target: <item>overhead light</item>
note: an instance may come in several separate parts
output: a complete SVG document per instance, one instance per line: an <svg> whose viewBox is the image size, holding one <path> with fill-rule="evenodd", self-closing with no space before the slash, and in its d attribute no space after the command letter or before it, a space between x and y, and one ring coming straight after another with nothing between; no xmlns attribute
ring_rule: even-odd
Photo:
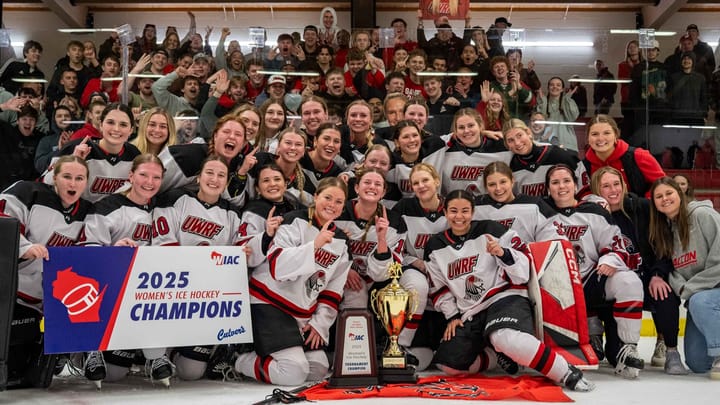
<svg viewBox="0 0 720 405"><path fill-rule="evenodd" d="M163 75L155 74L149 74L145 73L141 74L132 74L132 73L127 76L139 78L151 78L156 79L164 77Z"/></svg>
<svg viewBox="0 0 720 405"><path fill-rule="evenodd" d="M321 75L317 72L312 72L304 71L306 72L301 71L297 72L274 71L263 70L259 70L256 72L260 74L271 75L296 76L318 77Z"/></svg>
<svg viewBox="0 0 720 405"><path fill-rule="evenodd" d="M12 78L12 81L19 83L41 83L45 84L49 82L45 79L39 78Z"/></svg>
<svg viewBox="0 0 720 405"><path fill-rule="evenodd" d="M415 74L418 76L449 76L447 77L460 76L464 77L471 76L478 76L478 72L450 72L430 71L422 71Z"/></svg>
<svg viewBox="0 0 720 405"><path fill-rule="evenodd" d="M568 82L587 83L632 83L632 79L587 79L577 78L573 78L568 80Z"/></svg>
<svg viewBox="0 0 720 405"><path fill-rule="evenodd" d="M87 121L79 120L70 120L68 121L62 121L63 124L71 125L74 124L85 124L86 122Z"/></svg>
<svg viewBox="0 0 720 405"><path fill-rule="evenodd" d="M57 30L58 32L76 34L83 34L101 32L116 32L116 28L64 28Z"/></svg>
<svg viewBox="0 0 720 405"><path fill-rule="evenodd" d="M198 116L176 116L172 118L175 120L198 120L201 118Z"/></svg>
<svg viewBox="0 0 720 405"><path fill-rule="evenodd" d="M101 77L100 80L103 81L118 81L123 80L123 77Z"/></svg>
<svg viewBox="0 0 720 405"><path fill-rule="evenodd" d="M534 123L550 125L558 125L577 126L585 126L586 124L582 122L568 122L554 121L550 121L536 120L538 121L534 121Z"/></svg>
<svg viewBox="0 0 720 405"><path fill-rule="evenodd" d="M506 42L504 43L506 47L593 47L594 43L591 41L517 41L515 42Z"/></svg>
<svg viewBox="0 0 720 405"><path fill-rule="evenodd" d="M610 32L612 34L629 34L636 35L640 34L640 30L634 29L611 29ZM677 32L665 31L654 31L654 35L657 36L674 36L678 33Z"/></svg>
<svg viewBox="0 0 720 405"><path fill-rule="evenodd" d="M669 125L665 125L661 126L664 128L685 129L706 129L713 130L717 129L717 126L704 126L684 125L675 125L667 124Z"/></svg>
<svg viewBox="0 0 720 405"><path fill-rule="evenodd" d="M525 28L508 28L507 31L514 32L525 32Z"/></svg>

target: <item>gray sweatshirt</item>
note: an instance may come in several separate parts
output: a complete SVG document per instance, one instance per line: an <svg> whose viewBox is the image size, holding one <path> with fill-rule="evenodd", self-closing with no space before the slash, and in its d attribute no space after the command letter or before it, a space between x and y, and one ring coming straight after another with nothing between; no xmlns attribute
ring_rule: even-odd
<svg viewBox="0 0 720 405"><path fill-rule="evenodd" d="M720 287L720 214L713 207L711 201L693 201L688 204L690 230L689 243L686 249L683 249L678 235L676 225L673 223L673 233L674 237L673 246L673 263L675 270L671 272L669 279L671 287L682 299L687 300L697 292Z"/></svg>

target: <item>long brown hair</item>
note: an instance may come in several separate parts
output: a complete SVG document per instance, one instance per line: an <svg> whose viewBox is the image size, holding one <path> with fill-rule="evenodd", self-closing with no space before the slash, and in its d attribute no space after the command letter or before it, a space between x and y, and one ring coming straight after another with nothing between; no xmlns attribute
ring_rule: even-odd
<svg viewBox="0 0 720 405"><path fill-rule="evenodd" d="M383 209L383 205L378 201L375 211L370 218L366 223L361 241L364 242L366 241L367 235L371 227L375 224L377 217L382 215ZM371 173L375 173L379 175L383 179L384 189L384 193L387 189L387 184L385 180L385 176L380 170L372 168L361 168L356 171L356 188L363 176Z"/></svg>
<svg viewBox="0 0 720 405"><path fill-rule="evenodd" d="M650 229L649 240L658 255L664 258L671 258L673 253L674 234L672 228L673 224L675 225L682 248L686 249L689 243L690 226L687 205L687 198L678 185L672 178L666 176L656 180L651 187L650 192L651 203L650 206ZM659 185L665 185L674 189L677 193L680 199L680 207L679 212L675 220L671 220L657 209L654 196L655 190Z"/></svg>

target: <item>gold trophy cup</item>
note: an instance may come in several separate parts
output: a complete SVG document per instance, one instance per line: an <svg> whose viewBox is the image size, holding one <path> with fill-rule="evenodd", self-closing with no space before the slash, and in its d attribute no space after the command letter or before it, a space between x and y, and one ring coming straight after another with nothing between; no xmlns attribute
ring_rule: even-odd
<svg viewBox="0 0 720 405"><path fill-rule="evenodd" d="M413 368L406 366L406 354L398 344L398 336L409 319L416 310L418 305L417 292L407 290L400 285L398 281L402 273L402 265L394 262L388 265L388 274L392 280L390 284L379 290L372 291L370 300L373 311L381 322L390 338L388 346L382 355L382 360L380 370L380 377L385 382L415 382L417 378Z"/></svg>

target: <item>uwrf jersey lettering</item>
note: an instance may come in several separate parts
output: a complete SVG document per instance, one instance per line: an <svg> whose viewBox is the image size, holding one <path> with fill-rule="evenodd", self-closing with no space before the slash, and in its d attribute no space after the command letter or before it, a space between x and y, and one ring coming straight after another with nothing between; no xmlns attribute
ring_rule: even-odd
<svg viewBox="0 0 720 405"><path fill-rule="evenodd" d="M208 204L200 201L194 193L181 191L175 191L162 196L159 200L158 205L153 212L153 245L179 245L186 246L231 245L237 242L238 232L241 222L237 213L226 200L221 199L215 204Z"/></svg>
<svg viewBox="0 0 720 405"><path fill-rule="evenodd" d="M20 222L20 233L19 256L23 256L34 243L50 247L65 247L80 244L85 241L85 218L92 204L82 199L68 208L63 207L62 202L51 186L37 182L20 181L11 186L0 195L0 216L15 218ZM31 303L39 303L42 299L42 280L43 258L34 260L21 260L18 265L18 295Z"/></svg>
<svg viewBox="0 0 720 405"><path fill-rule="evenodd" d="M432 236L443 231L447 228L447 222L443 212L443 206L441 203L437 210L428 211L422 208L419 201L416 197L402 199L392 210L401 215L406 225L407 229L404 246L405 252L403 256L403 265L409 265L418 260L423 260L425 247Z"/></svg>
<svg viewBox="0 0 720 405"><path fill-rule="evenodd" d="M562 163L567 164L574 172L580 190L588 188L590 180L584 165L580 163L578 156L554 145L548 145L542 146L534 145L530 154L525 156L513 155L510 165L515 181L514 189L516 195L520 194L541 197L546 195L545 182L546 173L553 165Z"/></svg>
<svg viewBox="0 0 720 405"><path fill-rule="evenodd" d="M442 177L442 193L446 194L453 190L464 189L476 195L480 195L485 193L482 176L484 168L489 164L495 161L501 161L509 164L512 156L512 152L486 152L485 143L485 137L481 146L474 148L469 148L454 140L448 141L448 148L445 154L441 171Z"/></svg>
<svg viewBox="0 0 720 405"><path fill-rule="evenodd" d="M600 265L605 264L611 266L619 271L629 270L628 265L628 256L620 229L614 222L607 211L595 203L583 202L574 207L564 208L559 208L553 205L552 200L548 201L557 214L549 218L550 229L557 235L566 238L572 243L583 281Z"/></svg>
<svg viewBox="0 0 720 405"><path fill-rule="evenodd" d="M386 237L387 246L390 252L386 257L380 257L376 254L378 238L374 222L368 226L368 221L358 218L355 211L356 199L346 203L342 214L334 223L347 234L349 239L350 255L353 263L351 268L361 275L370 277L373 281L383 281L387 279L387 265L393 261L402 263L402 253L406 230L406 226L400 215L393 211L388 211L389 226Z"/></svg>
<svg viewBox="0 0 720 405"><path fill-rule="evenodd" d="M347 237L334 223L328 229L335 233L332 241L318 249L314 249L314 241L318 234L320 228L315 222L311 223L304 209L286 215L283 223L278 229L268 252L268 260L259 265L252 273L250 283L251 303L269 304L294 317L302 323L308 322L321 336L325 342L329 342L329 328L335 320L350 265L348 252Z"/></svg>
<svg viewBox="0 0 720 405"><path fill-rule="evenodd" d="M425 254L426 268L432 280L430 292L434 307L449 319L460 314L463 321L487 308L493 303L506 296L515 295L527 296L526 284L529 278L529 261L525 254L517 250L510 248L512 239L518 237L516 233L493 221L472 221L470 231L461 237L453 235L449 229L432 237L426 247ZM487 234L499 240L499 244L511 254L513 264L506 264L500 258L487 253Z"/></svg>
<svg viewBox="0 0 720 405"><path fill-rule="evenodd" d="M87 186L82 197L91 202L96 202L109 195L114 194L117 190L126 185L133 159L141 153L135 146L126 142L118 155L106 153L94 140L86 143L91 149L85 160L89 169ZM83 141L77 140L71 142L65 146L58 156L52 159L49 169L43 174L42 179L44 183L54 185L53 171L55 163L61 156L73 154L75 147Z"/></svg>
<svg viewBox="0 0 720 405"><path fill-rule="evenodd" d="M139 246L150 246L152 239L152 210L154 201L146 205L138 205L131 201L123 194L113 194L96 203L86 218L86 231L87 239L85 244L91 245L112 246L120 240L126 238L133 240Z"/></svg>

